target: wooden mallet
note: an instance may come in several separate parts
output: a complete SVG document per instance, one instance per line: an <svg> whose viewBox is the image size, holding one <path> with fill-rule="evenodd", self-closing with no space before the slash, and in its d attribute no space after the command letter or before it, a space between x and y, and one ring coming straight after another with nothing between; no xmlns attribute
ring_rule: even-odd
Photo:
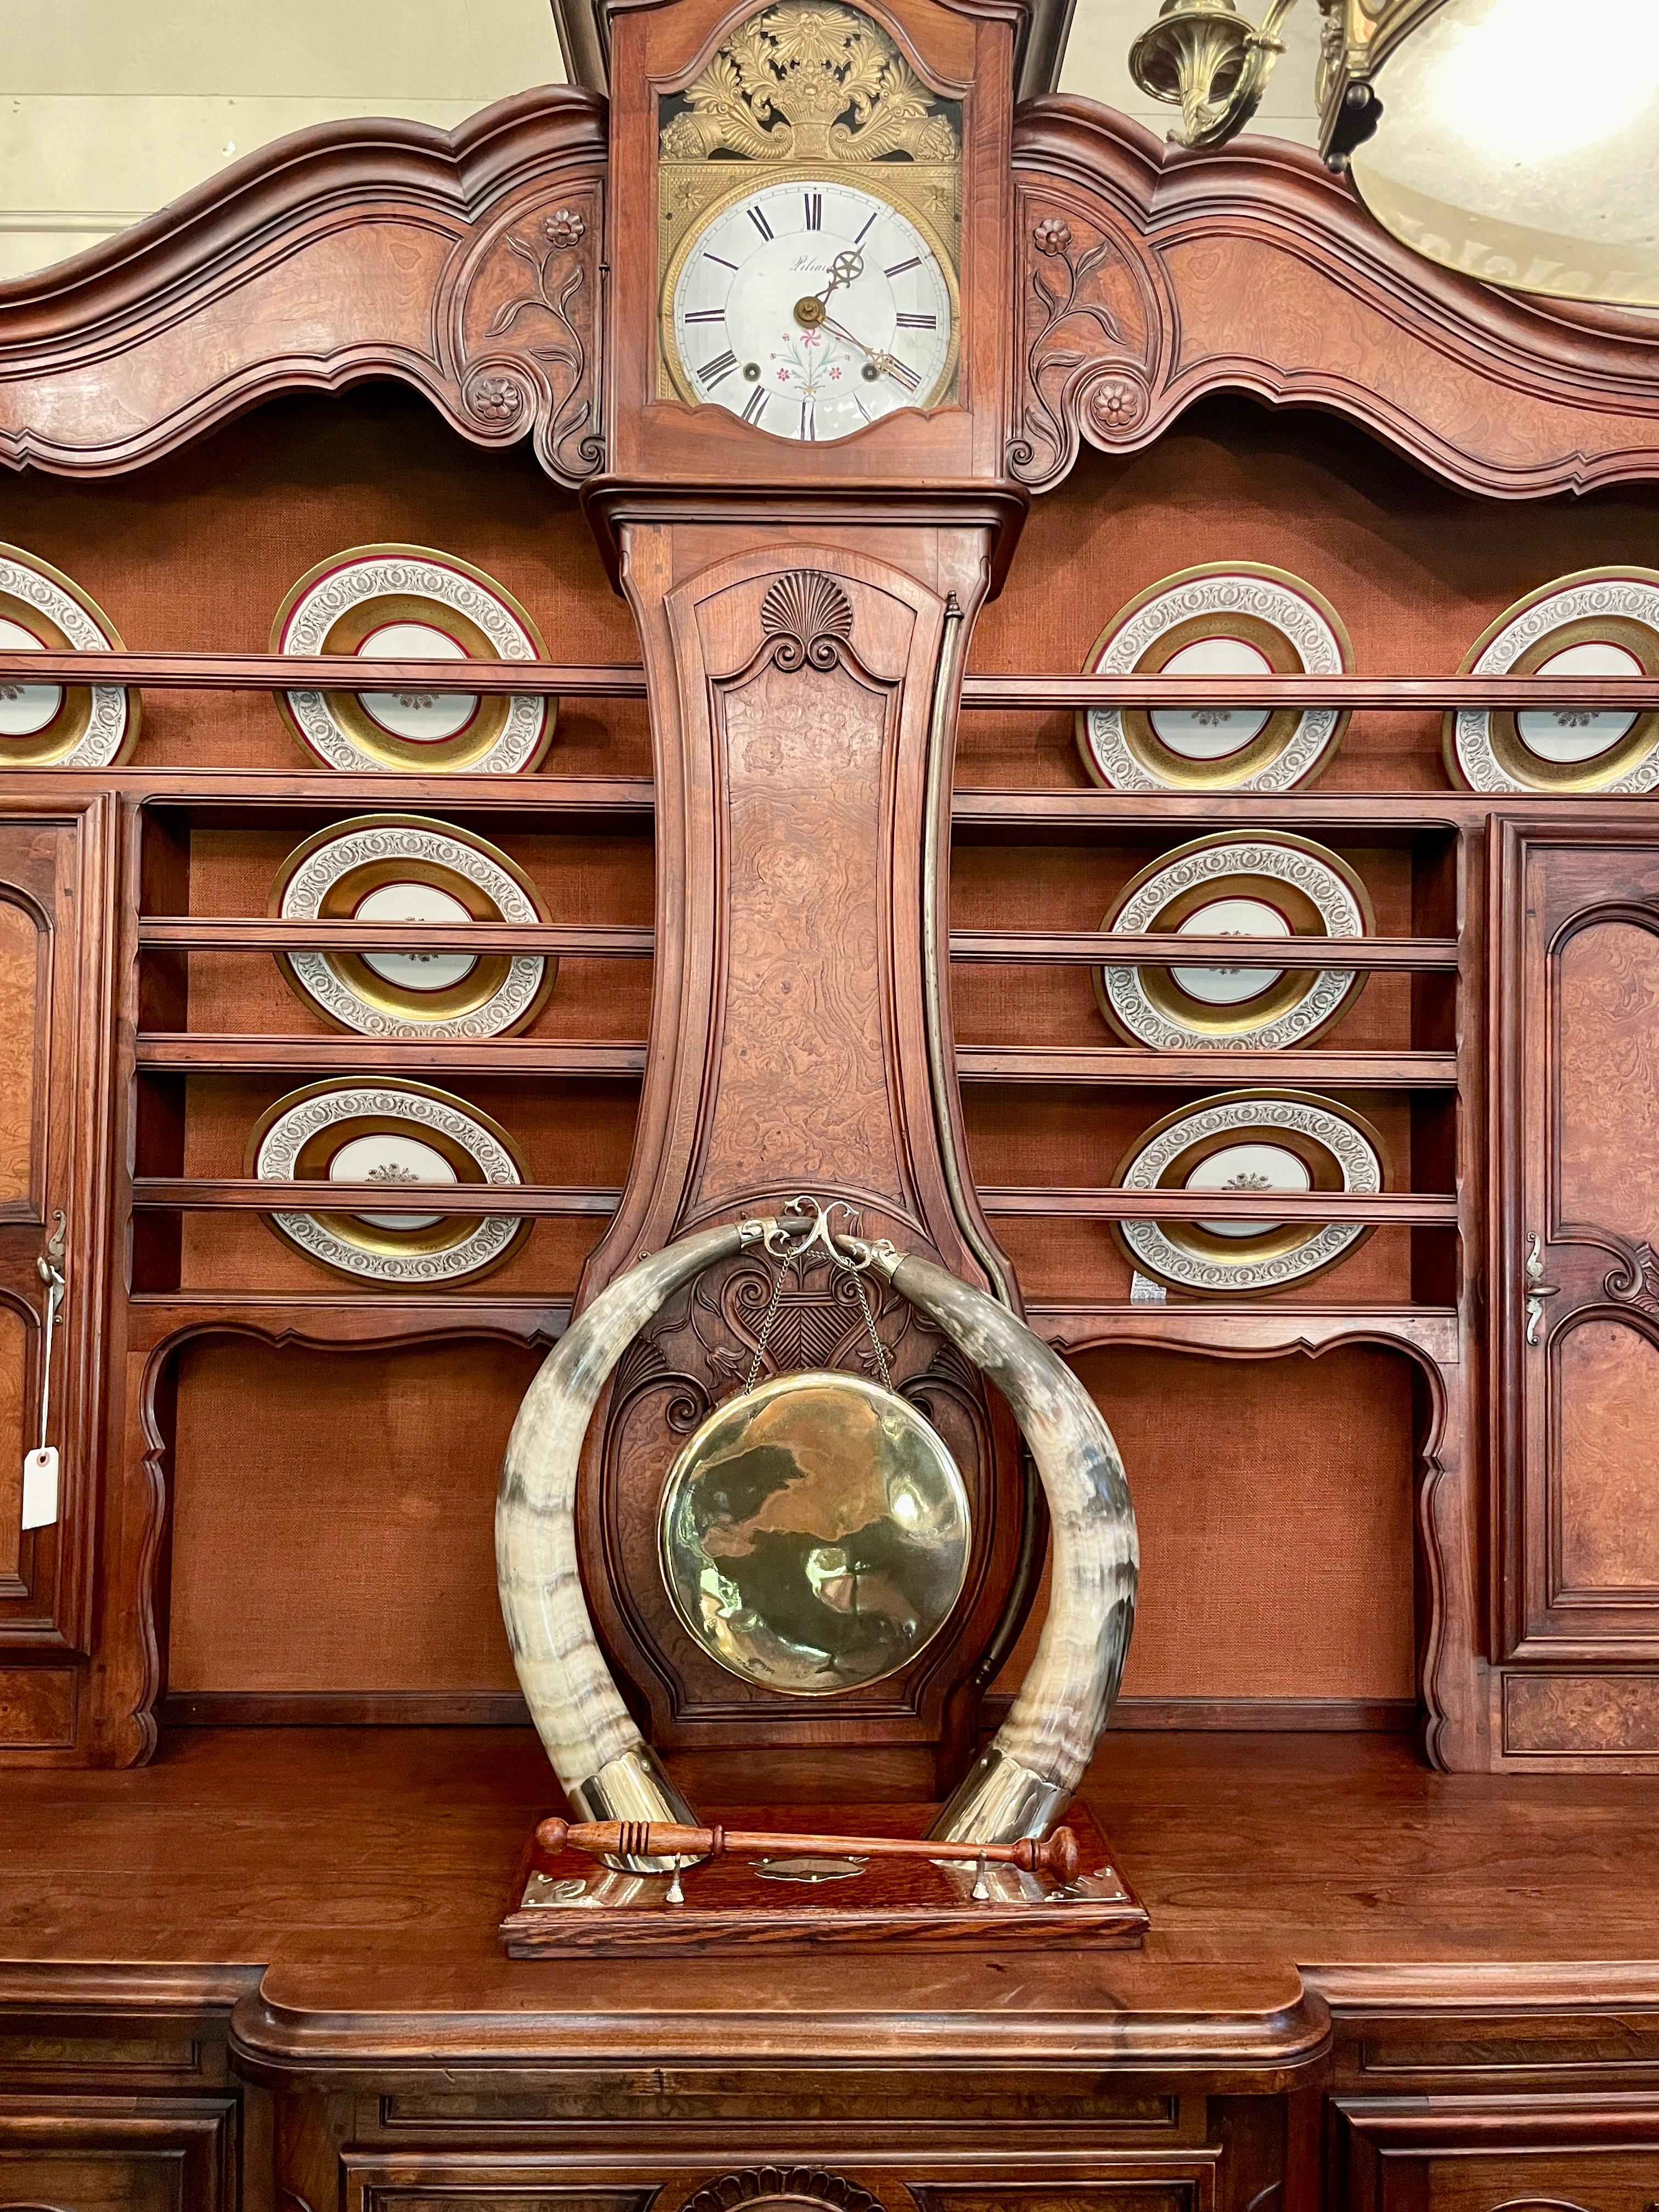
<svg viewBox="0 0 1659 2212"><path fill-rule="evenodd" d="M885 1857L1011 1865L1027 1872L1042 1872L1065 1884L1075 1880L1079 1866L1079 1849L1074 1832L1062 1826L1044 1840L1024 1838L1007 1844L834 1834L763 1832L667 1823L620 1821L573 1823L554 1816L541 1822L536 1831L537 1844L550 1856L568 1847L596 1856L711 1859L729 1853L763 1857L823 1856Z"/></svg>

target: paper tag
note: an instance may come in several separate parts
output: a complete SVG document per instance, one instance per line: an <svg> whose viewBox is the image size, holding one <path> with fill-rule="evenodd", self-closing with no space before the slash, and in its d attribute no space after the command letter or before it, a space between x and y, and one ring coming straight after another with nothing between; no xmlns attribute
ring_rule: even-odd
<svg viewBox="0 0 1659 2212"><path fill-rule="evenodd" d="M1133 1272L1129 1301L1133 1304L1164 1304L1168 1301L1165 1285L1146 1277L1137 1270Z"/></svg>
<svg viewBox="0 0 1659 2212"><path fill-rule="evenodd" d="M58 1516L58 1452L56 1447L44 1446L28 1453L24 1458L21 1528L24 1531L55 1524Z"/></svg>

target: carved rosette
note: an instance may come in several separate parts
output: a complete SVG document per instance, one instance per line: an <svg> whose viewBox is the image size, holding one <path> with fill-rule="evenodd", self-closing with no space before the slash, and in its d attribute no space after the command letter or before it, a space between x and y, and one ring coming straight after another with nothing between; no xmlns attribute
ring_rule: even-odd
<svg viewBox="0 0 1659 2212"><path fill-rule="evenodd" d="M599 263L602 210L599 181L586 178L538 189L500 215L466 250L455 277L449 310L450 344L462 411L474 435L490 442L510 443L530 434L539 464L551 477L574 488L597 472L605 456L599 416L601 323Z"/></svg>
<svg viewBox="0 0 1659 2212"><path fill-rule="evenodd" d="M1020 193L1017 234L1023 262L1018 346L1020 360L1014 428L1007 455L1011 473L1035 489L1046 489L1070 471L1083 439L1103 449L1141 445L1151 433L1159 371L1158 348L1169 312L1140 242L1111 222L1107 208L1043 190Z"/></svg>

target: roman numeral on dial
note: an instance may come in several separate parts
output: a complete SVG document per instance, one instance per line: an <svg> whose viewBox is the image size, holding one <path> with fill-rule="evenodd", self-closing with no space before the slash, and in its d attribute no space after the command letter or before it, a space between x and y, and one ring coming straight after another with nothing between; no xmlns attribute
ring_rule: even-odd
<svg viewBox="0 0 1659 2212"><path fill-rule="evenodd" d="M815 410L813 403L804 401L800 404L799 430L799 434L801 439L809 441L816 441Z"/></svg>
<svg viewBox="0 0 1659 2212"><path fill-rule="evenodd" d="M935 331L938 325L937 315L931 313L901 312L895 316L896 327L917 330Z"/></svg>
<svg viewBox="0 0 1659 2212"><path fill-rule="evenodd" d="M763 211L757 207L751 207L747 211L750 221L756 227L762 239L767 241L772 240L774 233Z"/></svg>
<svg viewBox="0 0 1659 2212"><path fill-rule="evenodd" d="M742 412L742 419L753 425L759 426L771 394L763 389L758 388L752 392Z"/></svg>
<svg viewBox="0 0 1659 2212"><path fill-rule="evenodd" d="M890 358L888 370L889 375L905 390L914 392L920 388L920 374L901 360Z"/></svg>
<svg viewBox="0 0 1659 2212"><path fill-rule="evenodd" d="M691 311L685 313L682 319L688 325L723 323L725 312L722 308L711 309Z"/></svg>
<svg viewBox="0 0 1659 2212"><path fill-rule="evenodd" d="M719 356L700 366L696 373L706 389L712 390L738 368L735 353L729 349Z"/></svg>
<svg viewBox="0 0 1659 2212"><path fill-rule="evenodd" d="M885 269L884 275L890 280L921 265L921 257L913 256Z"/></svg>
<svg viewBox="0 0 1659 2212"><path fill-rule="evenodd" d="M805 217L805 228L809 231L817 231L822 228L822 194L818 192L809 192L803 195Z"/></svg>

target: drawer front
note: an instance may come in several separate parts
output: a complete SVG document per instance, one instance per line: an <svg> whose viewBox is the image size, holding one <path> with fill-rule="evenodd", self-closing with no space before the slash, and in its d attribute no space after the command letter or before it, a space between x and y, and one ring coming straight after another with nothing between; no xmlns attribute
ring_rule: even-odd
<svg viewBox="0 0 1659 2212"><path fill-rule="evenodd" d="M602 2190L570 2182L568 2160L550 2153L470 2150L345 2153L344 2212L1215 2212L1219 2151L1126 2154L1090 2160L1088 2173L1073 2181L937 2181L860 2166L853 2174L815 2165L764 2165L708 2174L664 2173L637 2190Z"/></svg>
<svg viewBox="0 0 1659 2212"><path fill-rule="evenodd" d="M1335 2197L1343 2212L1659 2212L1659 2100L1632 2100L1447 2106L1431 2102L1412 2110L1347 2104L1338 2106L1337 2153L1345 2185Z"/></svg>
<svg viewBox="0 0 1659 2212"><path fill-rule="evenodd" d="M53 2212L231 2212L236 2203L234 2106L228 2100L179 2100L176 2104L128 2100L120 2112L99 2101L45 2103L33 2108L9 2098L0 2107L0 2206L47 2207Z"/></svg>

